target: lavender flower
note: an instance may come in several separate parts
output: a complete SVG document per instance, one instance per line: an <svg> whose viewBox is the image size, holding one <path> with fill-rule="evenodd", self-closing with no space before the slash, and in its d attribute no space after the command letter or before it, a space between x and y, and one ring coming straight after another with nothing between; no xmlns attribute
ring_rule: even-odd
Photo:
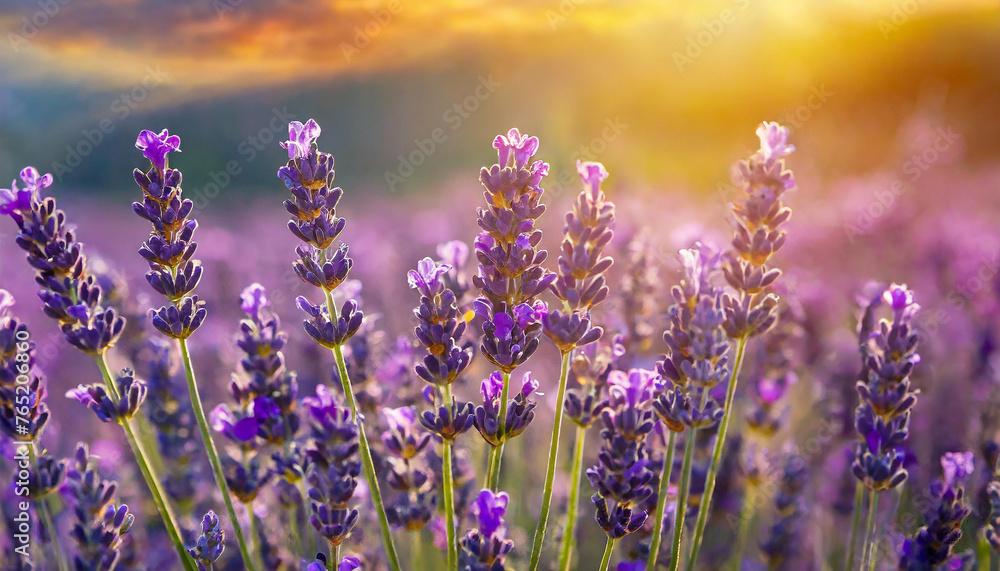
<svg viewBox="0 0 1000 571"><path fill-rule="evenodd" d="M931 501L923 511L925 525L919 529L915 535L906 539L901 550L899 565L901 571L927 571L940 568L953 569L961 569L968 556L951 553L954 547L962 536L961 528L964 520L972 512L965 500L964 482L973 472L973 454L969 452L955 454L950 453L943 455L941 462L946 479L942 481L935 481L930 488Z"/></svg>
<svg viewBox="0 0 1000 571"><path fill-rule="evenodd" d="M655 477L654 467L646 439L653 430L657 418L651 408L656 374L649 370L633 369L628 372L612 371L608 379L608 397L601 407L602 430L600 434L603 441L597 464L586 471L586 476L597 493L591 498L597 509L596 520L611 540L639 531L648 515L641 505L653 492L651 484Z"/></svg>
<svg viewBox="0 0 1000 571"><path fill-rule="evenodd" d="M903 465L904 456L902 445L909 433L910 412L917 399L918 391L912 389L909 377L920 358L917 352L919 337L913 320L920 306L913 302L913 293L904 286L892 284L866 307L859 328L859 338L863 367L856 386L860 397L860 403L855 413L855 427L861 440L857 445L851 472L868 488L877 491L894 488L907 480L907 472ZM874 323L876 311L884 303L889 304L893 317L892 321L884 320Z"/></svg>
<svg viewBox="0 0 1000 571"><path fill-rule="evenodd" d="M513 541L507 539L505 517L510 497L504 492L495 493L488 489L482 489L473 508L479 527L471 530L460 540L461 550L459 557L459 565L461 569L471 571L501 571L506 569L505 560L513 548Z"/></svg>
<svg viewBox="0 0 1000 571"><path fill-rule="evenodd" d="M191 295L200 281L203 269L199 261L192 259L197 246L192 237L198 225L196 221L188 218L193 208L192 200L183 197L180 171L166 167L169 152L179 152L180 138L164 129L160 134L142 130L137 139L136 146L151 163L149 171L134 170L134 179L143 192L143 200L132 204L133 212L152 224L152 231L138 252L147 262L150 268L145 277L152 288L166 298L171 304L150 311L152 325L163 334L178 339L186 339L198 329L207 315L204 303L195 295Z"/></svg>
<svg viewBox="0 0 1000 571"><path fill-rule="evenodd" d="M92 410L102 422L113 422L119 424L124 424L137 414L140 407L145 400L147 392L147 386L143 380L135 378L132 370L125 368L115 381L115 389L117 393L117 399L108 392L108 387L102 384L82 385L65 393L68 398L75 398L79 403Z"/></svg>
<svg viewBox="0 0 1000 571"><path fill-rule="evenodd" d="M475 242L476 256L480 263L478 275L473 277L473 284L482 291L476 303L476 313L484 319L481 350L488 360L506 374L526 361L537 348L541 327L540 318L545 312L543 306L533 306L536 297L553 284L557 276L547 272L541 265L547 257L546 251L537 249L543 233L534 226L546 208L539 201L544 190L539 186L550 167L540 160L528 164L538 147L538 139L521 134L517 129L511 129L506 136L498 135L492 144L498 151L498 164L481 170L480 179L485 189L486 207L478 209L478 223L482 230Z"/></svg>
<svg viewBox="0 0 1000 571"><path fill-rule="evenodd" d="M26 325L13 315L11 308L14 304L14 297L7 290L0 289L0 431L15 441L24 442L35 442L39 439L51 415L45 400L47 392L44 379L35 366L35 344L31 342Z"/></svg>
<svg viewBox="0 0 1000 571"><path fill-rule="evenodd" d="M316 388L316 397L307 397L302 401L309 412L311 431L310 447L307 452L312 464L307 477L311 512L310 523L319 535L325 539L333 549L349 537L358 520L359 511L349 507L361 469L361 465L357 455L358 447L358 430L349 409L341 405L325 387L321 385Z"/></svg>
<svg viewBox="0 0 1000 571"><path fill-rule="evenodd" d="M674 432L711 427L722 417L723 411L710 396L714 388L727 381L729 374L729 346L724 327L726 317L722 307L723 293L711 283L719 265L717 255L707 247L699 244L694 248L680 251L684 269L684 276L679 284L670 290L675 303L668 309L669 325L663 336L669 351L656 365L657 371L663 380L658 386L653 406L657 414L667 427Z"/></svg>
<svg viewBox="0 0 1000 571"><path fill-rule="evenodd" d="M135 517L124 504L116 506L114 502L117 490L117 482L102 479L96 468L96 457L90 456L87 446L81 443L77 447L72 466L68 473L64 494L72 501L77 520L70 534L79 547L73 563L76 569L98 571L115 569Z"/></svg>
<svg viewBox="0 0 1000 571"><path fill-rule="evenodd" d="M10 189L0 189L0 212L9 215L19 227L16 244L26 252L29 265L34 269L46 315L57 320L66 339L71 345L91 355L101 355L117 341L126 323L113 309L102 307L102 291L94 277L87 274L86 258L73 230L69 230L65 213L57 209L55 200L50 197L42 198L41 191L52 185L52 175L40 176L35 168L27 167L19 174L26 187L20 190L14 180Z"/></svg>
<svg viewBox="0 0 1000 571"><path fill-rule="evenodd" d="M537 390L540 384L528 371L523 375L521 388L505 406L506 414L504 421L500 422L503 381L500 372L495 372L481 383L481 393L485 403L475 409L474 425L486 442L493 446L497 446L523 433L534 417L535 401L529 399Z"/></svg>
<svg viewBox="0 0 1000 571"><path fill-rule="evenodd" d="M987 485L987 496L989 503L989 512L984 531L984 537L994 552L1000 552L1000 481L994 480Z"/></svg>
<svg viewBox="0 0 1000 571"><path fill-rule="evenodd" d="M558 261L558 274L550 289L563 303L564 311L554 309L545 314L542 321L545 334L551 338L564 355L577 347L592 343L601 337L603 329L591 325L591 311L608 296L610 290L606 285L605 274L613 264L612 258L603 256L603 250L613 237L614 204L607 201L600 187L608 175L602 163L577 161L577 169L585 188L578 196L572 211L567 213L561 254Z"/></svg>
<svg viewBox="0 0 1000 571"><path fill-rule="evenodd" d="M459 310L455 293L449 289L444 279L453 268L449 265L435 262L428 257L419 262L416 270L411 270L408 274L409 286L421 292L420 305L413 311L419 322L414 334L428 352L416 367L416 372L421 379L434 385L445 385L453 383L471 363L474 354L471 342L462 343L461 339L466 329L466 322Z"/></svg>
<svg viewBox="0 0 1000 571"><path fill-rule="evenodd" d="M731 338L738 339L760 334L769 329L776 321L777 297L766 290L780 277L780 270L768 267L769 259L785 244L786 232L780 228L791 217L791 210L781 202L784 193L796 186L792 172L785 169L783 158L795 151L794 146L788 144L789 130L773 122L765 122L759 126L756 133L760 139L760 150L747 160L738 163L734 179L747 196L731 205L734 217L733 250L727 254L724 272L727 281L737 295L726 295L723 300L727 315L726 329Z"/></svg>
<svg viewBox="0 0 1000 571"><path fill-rule="evenodd" d="M436 497L432 491L434 486L433 475L423 456L430 442L431 434L418 433L415 407L403 407L395 409L384 409L383 414L389 427L382 435L382 440L389 456L388 460L390 471L388 478L388 485L398 492L397 500L387 505L387 516L392 525L411 531L420 531L429 522L436 508Z"/></svg>
<svg viewBox="0 0 1000 571"><path fill-rule="evenodd" d="M194 546L188 549L191 556L197 563L199 571L211 571L225 549L225 532L222 528L219 519L213 511L209 510L204 516L201 525L202 531Z"/></svg>

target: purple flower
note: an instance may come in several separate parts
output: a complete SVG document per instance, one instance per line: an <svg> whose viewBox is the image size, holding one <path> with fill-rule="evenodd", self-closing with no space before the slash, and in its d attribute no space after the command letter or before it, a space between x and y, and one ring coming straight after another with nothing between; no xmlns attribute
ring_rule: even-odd
<svg viewBox="0 0 1000 571"><path fill-rule="evenodd" d="M40 175L34 167L25 167L20 173L20 177L26 186L23 190L18 188L17 181L12 181L10 189L0 189L0 214L9 215L17 211L30 210L33 197L39 192L52 184L53 179L51 174Z"/></svg>
<svg viewBox="0 0 1000 571"><path fill-rule="evenodd" d="M237 419L227 405L221 404L215 407L210 413L209 418L214 430L225 435L231 440L241 443L245 443L254 439L257 434L259 422L253 417L246 417L241 419Z"/></svg>
<svg viewBox="0 0 1000 571"><path fill-rule="evenodd" d="M390 428L390 429L404 434L412 431L416 423L416 413L415 408L411 406L406 407L392 408L385 408L381 410Z"/></svg>
<svg viewBox="0 0 1000 571"><path fill-rule="evenodd" d="M504 519L509 501L509 495L504 492L494 493L488 489L483 489L479 494L472 509L477 518L479 531L487 537L502 536L506 530Z"/></svg>
<svg viewBox="0 0 1000 571"><path fill-rule="evenodd" d="M311 153L313 142L321 135L321 129L314 119L310 119L304 124L297 121L293 121L289 123L289 140L279 144L288 151L289 159L304 158L308 157Z"/></svg>
<svg viewBox="0 0 1000 571"><path fill-rule="evenodd" d="M150 162L156 167L157 171L162 173L165 168L167 160L167 155L171 152L180 152L180 138L175 135L170 135L166 128L158 134L148 130L141 131L137 138L135 145Z"/></svg>
<svg viewBox="0 0 1000 571"><path fill-rule="evenodd" d="M608 378L609 390L612 396L625 401L629 407L641 406L652 398L654 385L658 377L655 372L644 369L633 368L626 373L619 370L611 371Z"/></svg>
<svg viewBox="0 0 1000 571"><path fill-rule="evenodd" d="M609 176L607 171L602 163L589 161L582 162L577 159L577 171L581 178L587 191L587 198L592 203L598 201L601 191L601 185Z"/></svg>
<svg viewBox="0 0 1000 571"><path fill-rule="evenodd" d="M466 263L469 253L468 245L461 241L455 240L442 243L437 246L436 251L441 260L453 268L461 268Z"/></svg>
<svg viewBox="0 0 1000 571"><path fill-rule="evenodd" d="M259 318L260 311L264 308L269 306L265 288L260 283L254 283L242 290L241 297L241 309L255 319Z"/></svg>
<svg viewBox="0 0 1000 571"><path fill-rule="evenodd" d="M499 399L502 391L503 383L501 372L492 372L488 378L483 380L481 386L481 393L483 396L485 402L492 402Z"/></svg>
<svg viewBox="0 0 1000 571"><path fill-rule="evenodd" d="M361 560L357 557L353 556L344 556L341 560L338 566L338 571L354 571L358 570L362 568Z"/></svg>
<svg viewBox="0 0 1000 571"><path fill-rule="evenodd" d="M430 257L426 257L419 261L415 270L411 270L407 273L408 283L410 288L416 289L423 295L429 297L433 297L443 292L445 287L442 277L448 273L453 267L449 265L435 262Z"/></svg>
<svg viewBox="0 0 1000 571"><path fill-rule="evenodd" d="M508 131L507 136L499 135L494 139L493 145L498 151L498 164L502 167L507 166L512 152L513 154L514 168L519 170L525 167L528 161L538 149L539 141L537 137L522 135L517 128L513 128Z"/></svg>
<svg viewBox="0 0 1000 571"><path fill-rule="evenodd" d="M947 452L941 458L941 463L944 474L944 481L946 486L950 487L962 481L969 476L974 473L974 454L971 452L957 452L959 453Z"/></svg>
<svg viewBox="0 0 1000 571"><path fill-rule="evenodd" d="M795 151L795 146L787 144L790 133L789 129L775 122L764 122L757 128L756 133L760 140L761 145L759 151L764 161L769 163L789 155Z"/></svg>

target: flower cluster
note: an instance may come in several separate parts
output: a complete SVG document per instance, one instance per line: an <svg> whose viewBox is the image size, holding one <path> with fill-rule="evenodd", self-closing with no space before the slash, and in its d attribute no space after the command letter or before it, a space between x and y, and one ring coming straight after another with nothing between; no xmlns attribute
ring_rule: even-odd
<svg viewBox="0 0 1000 571"><path fill-rule="evenodd" d="M913 300L913 293L904 286L892 284L871 301L865 309L859 327L859 341L862 357L862 370L856 386L860 397L860 403L855 412L855 427L861 440L857 445L852 471L856 478L871 490L879 491L896 487L906 480L907 472L903 465L904 453L901 448L909 433L910 412L916 402L918 393L911 385L910 376L920 357L917 351L919 339L914 320L919 307ZM884 302L892 310L892 321L884 319L875 324L876 312Z"/></svg>
<svg viewBox="0 0 1000 571"><path fill-rule="evenodd" d="M643 506L645 501L654 491L652 487L657 467L651 459L647 437L653 430L657 420L653 410L653 392L657 375L651 371L633 368L627 373L616 370L611 372L608 379L608 399L601 404L602 442L597 464L586 471L587 478L597 492L591 499L596 504L596 521L609 537L616 539L635 532L641 528L648 515Z"/></svg>
<svg viewBox="0 0 1000 571"><path fill-rule="evenodd" d="M427 433L420 434L417 430L416 411L414 407L403 407L394 409L386 408L383 412L388 428L381 436L387 453L390 472L387 479L390 487L399 493L396 501L387 506L387 516L392 525L404 528L409 531L419 531L429 522L436 508L436 496L433 492L434 482L433 474L425 458L431 435Z"/></svg>
<svg viewBox="0 0 1000 571"><path fill-rule="evenodd" d="M476 314L484 320L481 350L487 359L503 372L508 373L525 362L537 349L542 327L540 320L547 312L544 302L535 298L555 283L557 276L546 271L541 265L547 257L547 252L538 248L543 235L535 224L546 208L540 201L544 191L540 186L543 177L548 174L549 166L540 160L529 164L538 147L538 138L521 134L517 129L512 129L505 135L498 135L492 144L498 151L498 164L481 170L480 180L485 189L486 208L478 208L478 223L482 231L475 240L475 253L480 264L478 275L473 277L473 284L482 291L476 302Z"/></svg>
<svg viewBox="0 0 1000 571"><path fill-rule="evenodd" d="M0 288L0 432L15 441L30 442L38 440L50 418L49 408L45 402L46 392L45 381L35 366L35 345L30 340L26 325L14 316L11 310L15 298L7 291Z"/></svg>
<svg viewBox="0 0 1000 571"><path fill-rule="evenodd" d="M135 378L133 371L125 368L115 381L113 390L115 394L111 394L108 387L102 384L81 385L67 392L66 397L75 398L79 403L92 410L102 422L113 422L119 424L125 423L137 414L147 395L147 387L145 381Z"/></svg>
<svg viewBox="0 0 1000 571"><path fill-rule="evenodd" d="M168 155L172 152L180 152L180 139L165 129L158 134L144 129L136 139L136 147L151 164L148 171L134 170L134 179L143 192L143 201L133 203L133 212L152 224L152 231L138 252L147 262L150 268L145 277L152 288L166 298L171 303L150 312L152 325L165 336L185 340L200 327L207 315L204 302L192 294L202 277L203 267L193 256L197 247L193 237L198 225L194 219L189 219L194 203L183 196L181 172L168 167Z"/></svg>
<svg viewBox="0 0 1000 571"><path fill-rule="evenodd" d="M537 390L540 384L528 371L523 375L521 389L515 393L513 398L508 399L504 419L501 424L503 378L499 372L494 372L481 383L481 393L485 403L475 408L474 425L485 441L495 447L523 433L533 419L536 402L530 398Z"/></svg>
<svg viewBox="0 0 1000 571"><path fill-rule="evenodd" d="M1000 552L1000 481L994 480L987 485L987 496L989 504L989 512L988 517L984 531L984 537L995 552Z"/></svg>
<svg viewBox="0 0 1000 571"><path fill-rule="evenodd" d="M508 539L505 518L509 500L508 494L504 492L495 493L488 489L483 489L478 496L473 507L477 522L477 528L470 530L460 541L459 568L469 571L502 571L506 569L505 560L514 547L513 542Z"/></svg>
<svg viewBox="0 0 1000 571"><path fill-rule="evenodd" d="M726 317L722 307L723 293L711 283L718 266L718 257L707 247L700 244L694 248L680 251L685 274L679 284L670 289L674 302L668 309L669 325L663 336L669 352L655 365L662 380L657 389L653 406L657 414L667 427L674 432L710 427L721 418L723 412L711 396L712 389L726 381L729 374L729 344L724 327Z"/></svg>
<svg viewBox="0 0 1000 571"><path fill-rule="evenodd" d="M98 472L96 466L97 458L90 455L87 446L81 443L77 447L72 464L68 472L64 493L72 503L76 521L70 534L78 546L74 562L75 569L99 570L115 568L125 546L128 532L134 521L134 516L124 504L114 505L118 486L116 482L103 479Z"/></svg>
<svg viewBox="0 0 1000 571"><path fill-rule="evenodd" d="M788 144L789 130L773 122L764 122L757 130L761 148L747 160L738 163L734 180L746 195L731 205L734 221L733 249L727 254L723 270L727 282L735 291L735 295L726 294L723 301L727 316L726 331L734 339L744 338L765 332L776 322L778 298L767 290L780 276L780 270L768 267L769 259L785 244L786 232L780 228L791 217L791 210L782 203L783 194L796 186L792 172L785 169L783 158L795 151L794 146Z"/></svg>
<svg viewBox="0 0 1000 571"><path fill-rule="evenodd" d="M972 452L947 453L941 459L945 479L933 482L930 491L931 500L923 512L925 525L919 529L915 535L906 539L902 547L899 564L900 571L926 571L943 568L950 569L962 569L967 556L960 554L953 554L952 550L962 536L961 528L965 518L972 512L965 500L964 481L974 472Z"/></svg>
<svg viewBox="0 0 1000 571"><path fill-rule="evenodd" d="M19 175L26 188L18 188L17 182L13 181L10 189L0 189L0 214L9 215L19 227L16 244L27 253L27 261L35 271L35 281L41 288L39 296L43 303L46 315L57 320L66 339L73 346L89 354L101 355L114 345L125 326L125 320L113 309L102 306L102 291L95 278L87 273L86 257L74 231L70 229L65 213L56 207L56 201L51 197L42 197L40 192L52 184L51 174L41 175L34 167L25 167Z"/></svg>
<svg viewBox="0 0 1000 571"><path fill-rule="evenodd" d="M474 353L471 342L462 343L461 339L466 329L466 322L459 309L455 292L448 288L445 278L453 268L448 264L436 262L429 258L424 258L418 264L416 269L408 272L408 282L410 287L418 290L421 295L420 305L413 311L419 322L415 330L416 339L428 351L416 368L417 375L426 382L438 386L452 384L471 363Z"/></svg>
<svg viewBox="0 0 1000 571"><path fill-rule="evenodd" d="M332 547L336 547L349 537L358 520L359 511L348 506L353 497L361 467L358 457L358 430L350 410L339 403L323 384L316 387L316 396L303 398L303 404L307 410L311 430L309 446L307 452L310 464L307 479L311 513L310 523L319 535Z"/></svg>
<svg viewBox="0 0 1000 571"><path fill-rule="evenodd" d="M213 511L209 510L203 517L201 525L201 533L198 537L194 546L187 550L198 566L198 571L210 571L225 550L225 532L222 528L219 519Z"/></svg>
<svg viewBox="0 0 1000 571"><path fill-rule="evenodd" d="M578 426L585 429L590 427L600 414L601 397L611 371L620 368L616 362L623 348L619 345L612 347L601 341L580 348L574 353L570 364L569 377L571 388L567 389L564 405L564 413Z"/></svg>
<svg viewBox="0 0 1000 571"><path fill-rule="evenodd" d="M787 408L784 404L785 398L789 390L798 380L795 369L798 364L796 350L799 340L802 336L802 317L797 306L782 304L777 325L763 338L754 369L754 386L751 395L752 407L748 412L745 419L748 430L751 434L763 440L773 437L782 427Z"/></svg>
<svg viewBox="0 0 1000 571"><path fill-rule="evenodd" d="M542 316L543 329L564 355L574 349L598 341L604 330L591 324L591 310L607 298L610 291L606 284L605 274L613 264L612 258L603 255L604 249L613 237L612 227L615 215L615 205L607 200L600 186L609 174L601 163L577 161L577 169L585 188L578 196L572 210L567 214L561 251L558 261L558 275L551 288L558 299L563 302L563 310L553 309Z"/></svg>

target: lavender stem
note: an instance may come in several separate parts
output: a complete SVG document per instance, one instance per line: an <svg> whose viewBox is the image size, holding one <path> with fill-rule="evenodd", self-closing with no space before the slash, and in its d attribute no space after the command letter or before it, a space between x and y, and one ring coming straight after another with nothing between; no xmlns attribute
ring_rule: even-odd
<svg viewBox="0 0 1000 571"><path fill-rule="evenodd" d="M385 551L391 571L400 571L398 557L390 530L367 437L364 428L364 424L356 402L341 345L336 345L333 349L338 371L346 399L351 409L354 421L358 428L359 446L362 461L372 501L376 510L379 525ZM326 304L332 322L337 323L340 319L331 291L324 289Z"/></svg>
<svg viewBox="0 0 1000 571"><path fill-rule="evenodd" d="M448 544L447 559L449 571L457 569L458 563L457 542L455 524L454 491L452 456L452 443L446 440L442 440L442 490L444 505L444 513L446 529L446 539ZM450 404L452 400L450 385L444 385L444 401L446 406Z"/></svg>
<svg viewBox="0 0 1000 571"><path fill-rule="evenodd" d="M878 505L879 494L876 490L871 490L871 497L867 519L865 537L865 545L861 569L870 568L874 568L876 549L874 533L875 529L874 523Z"/></svg>
<svg viewBox="0 0 1000 571"><path fill-rule="evenodd" d="M668 429L669 433L666 456L661 471L653 533L650 545L650 551L647 564L648 569L655 569L662 538L662 531L666 502L666 498L671 476L675 453L676 432Z"/></svg>
<svg viewBox="0 0 1000 571"><path fill-rule="evenodd" d="M606 546L599 569L602 571L605 571L609 569L612 554L616 541L617 540L609 536L607 540Z"/></svg>
<svg viewBox="0 0 1000 571"><path fill-rule="evenodd" d="M232 525L235 533L244 564L250 571L254 570L254 563L249 550L227 485L219 455L211 433L201 400L186 339L178 339L188 387L189 396L206 452L213 470L215 481L221 493Z"/></svg>
<svg viewBox="0 0 1000 571"><path fill-rule="evenodd" d="M60 542L57 528L56 528L49 509L47 496L35 502L44 526L49 532L57 561L59 571L68 571L69 569ZM29 462L36 466L36 472L41 470L35 450L37 443L33 442L28 445L29 458Z"/></svg>
<svg viewBox="0 0 1000 571"><path fill-rule="evenodd" d="M493 456L493 460L489 470L487 482L489 489L496 493L499 491L499 479L503 452L505 444L505 422L507 414L508 397L511 373L509 372L502 372L503 384L501 394L499 420L499 429L498 433L503 439L498 446L494 447L492 452Z"/></svg>
<svg viewBox="0 0 1000 571"><path fill-rule="evenodd" d="M560 552L559 567L560 571L569 571L573 551L575 547L575 527L577 516L581 478L583 469L586 429L581 426L577 426L572 470L571 474L570 493L568 505L567 522Z"/></svg>
<svg viewBox="0 0 1000 571"><path fill-rule="evenodd" d="M127 420L120 422L136 461L151 493L151 495L170 538L185 570L190 571L195 571L181 538L174 515L165 498L160 479L154 471L147 460L147 455ZM105 351L94 357L101 372L103 380L109 391L109 395L117 401L120 397L111 376Z"/></svg>
<svg viewBox="0 0 1000 571"><path fill-rule="evenodd" d="M855 556L856 536L860 526L861 512L863 506L864 492L864 485L859 481L856 486L854 505L851 529L848 546L848 551L844 561L844 571L848 571L852 567Z"/></svg>
<svg viewBox="0 0 1000 571"><path fill-rule="evenodd" d="M563 416L563 409L571 355L572 351L562 353L560 375L556 398L556 408L553 428L551 437L549 454L541 508L535 531L529 566L530 571L537 570L547 525L553 488Z"/></svg>
<svg viewBox="0 0 1000 571"><path fill-rule="evenodd" d="M677 494L672 549L670 563L668 568L672 571L676 571L679 569L683 529L686 517L688 499L696 430L689 430L685 439L685 449L681 475ZM693 564L688 567L693 569Z"/></svg>
<svg viewBox="0 0 1000 571"><path fill-rule="evenodd" d="M744 359L748 336L744 335L738 339L737 352L728 384L723 417L720 424L706 481L705 488L699 507L694 533L692 537L693 543L688 567L694 569L696 563L710 511L717 476L721 463L722 452L725 442L729 422L732 416L735 393L739 375Z"/></svg>

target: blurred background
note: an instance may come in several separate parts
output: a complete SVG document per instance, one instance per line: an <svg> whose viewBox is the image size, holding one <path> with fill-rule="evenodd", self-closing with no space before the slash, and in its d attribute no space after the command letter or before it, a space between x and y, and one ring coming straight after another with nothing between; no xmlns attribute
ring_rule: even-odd
<svg viewBox="0 0 1000 571"><path fill-rule="evenodd" d="M314 118L324 127L319 148L335 155L349 242L366 312L382 332L381 359L399 349L394 340L411 332L416 295L406 287L405 272L447 239L473 240L476 208L482 201L478 170L497 161L492 138L514 126L541 139L539 157L553 167L546 183L545 249L557 251L563 216L579 189L575 160L601 160L611 174L604 189L618 205L613 298L604 315L613 330L629 294L622 285L628 272L651 269L650 304L642 303L653 340L638 362L648 366L664 349L659 339L670 286L676 282L676 251L698 239L725 246L732 163L758 148L754 130L765 119L787 125L798 151L786 160L799 184L786 201L795 212L780 260L789 297L802 306L806 339L792 431L781 440L807 439L812 421L839 417L843 436L809 460L818 473L844 474L816 485L833 509L816 513L817 530L843 516L838 493L853 490L839 447L849 445L857 366L856 297L868 280L910 283L922 307L923 361L914 381L925 392L913 415L914 476L918 489L936 476L938 455L990 439L989 404L980 421L976 405L998 396L1000 273L1000 2L972 0L636 2L601 1L351 0L326 2L229 0L42 0L0 3L0 181L11 180L25 164L54 175L53 194L86 244L93 269L113 279L138 322L153 302L137 250L149 226L131 213L130 202L140 196L130 172L148 166L133 145L140 129L167 129L181 137L183 153L170 159L184 174L184 193L194 201L200 226L198 255L207 267L199 293L209 300L210 318L192 344L208 407L221 400L239 355L234 343L241 288L257 280L266 286L291 338L289 361L308 393L315 382L329 382L329 360L302 333L292 299L309 291L290 270L296 239L284 229L286 189L274 173L286 162L287 121ZM60 398L67 388L93 380L89 358L68 349L53 324L42 315L22 253L12 242L16 226L0 219L0 284L18 297L17 314L31 325L41 364L50 377L54 443L68 453L77 437L57 438L83 411ZM537 508L519 501L514 508L518 546L525 545ZM555 378L556 351L545 342L532 364L544 382ZM487 366L481 358L459 396L473 399ZM515 460L529 467L545 460L521 438ZM555 404L550 389L537 428L546 433ZM541 474L524 473L518 487L534 495ZM98 449L112 466L119 450L110 444ZM101 430L89 415L85 431Z"/></svg>

